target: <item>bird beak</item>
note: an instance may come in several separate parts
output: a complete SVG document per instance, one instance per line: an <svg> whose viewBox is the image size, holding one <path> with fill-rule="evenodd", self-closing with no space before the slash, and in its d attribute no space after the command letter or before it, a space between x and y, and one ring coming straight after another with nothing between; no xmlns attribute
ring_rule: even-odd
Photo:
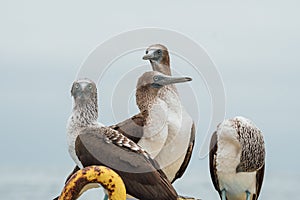
<svg viewBox="0 0 300 200"><path fill-rule="evenodd" d="M76 99L80 101L84 101L90 98L84 93L80 92L81 93L78 93L73 96L75 100Z"/></svg>
<svg viewBox="0 0 300 200"><path fill-rule="evenodd" d="M192 78L188 77L177 77L165 76L165 78L159 81L159 84L163 85L167 85L179 83L192 81Z"/></svg>
<svg viewBox="0 0 300 200"><path fill-rule="evenodd" d="M152 53L145 54L142 59L145 60L151 60L155 58L154 55L153 51Z"/></svg>

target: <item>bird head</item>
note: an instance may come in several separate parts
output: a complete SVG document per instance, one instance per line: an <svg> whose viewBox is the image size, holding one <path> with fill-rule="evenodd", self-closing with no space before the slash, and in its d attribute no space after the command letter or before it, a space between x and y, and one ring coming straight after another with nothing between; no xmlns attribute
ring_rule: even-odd
<svg viewBox="0 0 300 200"><path fill-rule="evenodd" d="M143 87L147 86L154 89L159 89L167 85L185 82L191 81L193 79L189 77L174 77L162 74L162 73L155 71L148 71L150 72L145 72L139 79L137 84L137 88Z"/></svg>
<svg viewBox="0 0 300 200"><path fill-rule="evenodd" d="M170 75L171 75L170 70L170 65L168 49L164 46L160 44L155 44L150 46L146 49L145 54L143 57L144 60L149 60L151 64L154 71L158 71L165 74Z"/></svg>
<svg viewBox="0 0 300 200"><path fill-rule="evenodd" d="M162 73L155 71L148 71L150 72L146 72L138 79L136 91L136 101L139 108L141 112L147 111L153 107L153 103L157 97L160 98L159 93L160 90L164 88L164 86L177 83L190 81L193 80L189 77L174 77L162 74Z"/></svg>
<svg viewBox="0 0 300 200"><path fill-rule="evenodd" d="M97 89L96 84L92 81L88 79L79 79L73 83L71 91L71 94L76 102L81 103L86 102L92 100L93 102L96 98L97 100Z"/></svg>

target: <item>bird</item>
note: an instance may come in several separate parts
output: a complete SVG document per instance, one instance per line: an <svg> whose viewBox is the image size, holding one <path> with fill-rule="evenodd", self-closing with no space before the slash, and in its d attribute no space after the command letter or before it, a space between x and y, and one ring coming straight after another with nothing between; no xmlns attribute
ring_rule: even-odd
<svg viewBox="0 0 300 200"><path fill-rule="evenodd" d="M166 91L168 85L184 82L187 82L193 80L189 77L174 77L163 75L162 73L155 71L151 71L143 74L139 79L137 83L136 90L136 99L138 107L141 112L137 115L135 119L139 118L142 123L137 127L134 125L127 130L131 130L136 131L139 127L141 132L138 132L143 136L138 139L137 143L145 149L150 154L152 158L157 158L161 153L162 149L167 141L169 136L168 131L169 127L168 126L168 106L163 96ZM128 131L124 133L130 137L133 135L129 135ZM176 94L173 100L176 101ZM135 120L130 119L131 123Z"/></svg>
<svg viewBox="0 0 300 200"><path fill-rule="evenodd" d="M168 138L167 142L162 150L161 154L155 159L163 166L168 165L163 170L166 174L169 180L173 183L178 179L182 177L186 170L191 158L195 142L195 124L192 118L185 109L179 97L177 89L175 85L170 85L165 88L164 96L162 94L162 99L167 102L168 108ZM166 75L171 76L171 72L170 61L169 53L167 47L161 44L153 44L147 48L143 57L144 60L148 60L151 64L153 71L157 71ZM176 149L177 153L173 153L174 149ZM170 152L173 157L170 157Z"/></svg>
<svg viewBox="0 0 300 200"><path fill-rule="evenodd" d="M223 122L218 125L217 129L213 134L211 138L210 145L209 159L210 173L213 184L219 195L222 200L254 200L258 199L261 189L264 177L265 161L265 148L264 139L262 133L251 120L240 116L238 116L233 118L224 120Z"/></svg>
<svg viewBox="0 0 300 200"><path fill-rule="evenodd" d="M157 71L163 73L163 74L171 76L170 60L169 53L167 47L161 44L154 44L152 45L151 45L146 49L145 54L145 55L141 58L145 60L149 60L149 61L152 67L153 71Z"/></svg>
<svg viewBox="0 0 300 200"><path fill-rule="evenodd" d="M92 165L104 165L114 170L120 175L124 182L129 195L139 199L177 199L178 195L166 176L160 168L159 164L140 146L116 130L105 126L98 122L97 89L96 85L93 81L86 79L81 79L74 82L71 91L74 101L73 110L68 122L67 129L69 153L76 164L81 168ZM142 86L148 87L149 91L154 94L158 92L165 84L170 84L181 81L182 79L161 75L156 73L151 76L153 72L147 73L146 71L139 80L146 80L141 82ZM152 81L150 84L147 80Z"/></svg>

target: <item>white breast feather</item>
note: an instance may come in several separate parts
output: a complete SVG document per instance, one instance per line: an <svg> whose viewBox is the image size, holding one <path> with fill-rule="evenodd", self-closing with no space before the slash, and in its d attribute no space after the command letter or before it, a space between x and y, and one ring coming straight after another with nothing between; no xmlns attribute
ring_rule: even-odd
<svg viewBox="0 0 300 200"><path fill-rule="evenodd" d="M240 162L241 151L242 149L241 145L238 140L238 134L232 121L230 120L226 120L218 126L217 135L218 141L217 145L218 145L216 161L217 174L219 183L220 190L226 189L228 198L233 200L244 199L247 197L245 191L247 190L253 194L256 190L256 172L244 172L236 173L236 168ZM246 120L244 117L242 120Z"/></svg>
<svg viewBox="0 0 300 200"><path fill-rule="evenodd" d="M75 145L76 139L80 133L82 129L78 127L73 123L72 116L68 119L67 128L67 138L68 150L71 157L78 167L83 168L83 166L81 162L79 160L76 154L75 149ZM103 127L104 125L100 123L95 124L91 125L91 127ZM88 127L83 127L86 128Z"/></svg>
<svg viewBox="0 0 300 200"><path fill-rule="evenodd" d="M167 112L168 108L164 101L157 99L157 100L153 105L151 110L150 110L148 119L149 119L148 123L144 127L144 133L143 137L139 140L138 144L149 153L152 158L155 158L159 153L164 146L165 143L168 135L168 125L167 116L168 118ZM154 122L156 123L151 123Z"/></svg>
<svg viewBox="0 0 300 200"><path fill-rule="evenodd" d="M189 115L182 106L179 97L177 93L170 89L165 96L164 100L168 105L168 136L164 147L157 157L155 158L160 165L167 176L169 180L174 180L173 179L181 166L183 162L188 148L191 135L191 130L193 122Z"/></svg>
<svg viewBox="0 0 300 200"><path fill-rule="evenodd" d="M230 121L224 121L223 123L219 125L217 132L218 141L217 160L217 171L220 172L231 173L235 173L237 165L238 165L240 161L241 147L241 146L238 140L238 136L236 131L234 127L231 123Z"/></svg>

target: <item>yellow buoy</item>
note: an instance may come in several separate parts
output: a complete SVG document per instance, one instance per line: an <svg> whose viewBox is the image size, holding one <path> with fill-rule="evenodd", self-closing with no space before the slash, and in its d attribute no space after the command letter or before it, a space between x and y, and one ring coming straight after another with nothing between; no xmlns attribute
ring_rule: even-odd
<svg viewBox="0 0 300 200"><path fill-rule="evenodd" d="M93 183L97 183L101 184L104 189L106 190L110 200L126 200L126 189L124 184L120 176L115 172L113 170L103 166L90 166L82 169L78 171L74 174L72 176L66 184L58 200L74 200L78 198L81 194L83 188L88 184Z"/></svg>

